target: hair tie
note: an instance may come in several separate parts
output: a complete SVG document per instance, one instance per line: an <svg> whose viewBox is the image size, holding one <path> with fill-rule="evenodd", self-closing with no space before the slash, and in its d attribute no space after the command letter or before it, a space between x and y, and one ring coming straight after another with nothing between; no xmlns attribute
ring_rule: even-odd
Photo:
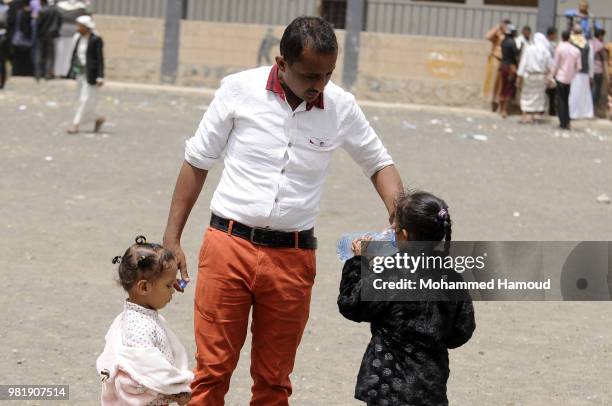
<svg viewBox="0 0 612 406"><path fill-rule="evenodd" d="M116 256L112 259L112 263L115 264L120 264L122 259L122 257L120 256Z"/></svg>
<svg viewBox="0 0 612 406"><path fill-rule="evenodd" d="M437 216L440 220L445 220L448 213L447 209L442 208L438 213Z"/></svg>
<svg viewBox="0 0 612 406"><path fill-rule="evenodd" d="M146 243L146 237L142 235L140 235L135 238L135 240L136 244L141 245Z"/></svg>

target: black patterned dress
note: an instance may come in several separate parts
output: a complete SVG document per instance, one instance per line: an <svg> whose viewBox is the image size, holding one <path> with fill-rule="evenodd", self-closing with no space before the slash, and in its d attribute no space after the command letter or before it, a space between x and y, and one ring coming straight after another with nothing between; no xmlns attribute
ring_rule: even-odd
<svg viewBox="0 0 612 406"><path fill-rule="evenodd" d="M375 302L361 301L361 288L364 282L361 277L361 257L358 256L346 261L343 269L338 302L339 309L343 316L353 321L371 323L372 338L365 352L358 375L355 391L355 398L365 402L369 405L392 406L429 406L448 405L447 394L447 382L449 374L448 349L461 346L470 339L475 328L474 309L470 299L463 301L409 301Z"/></svg>

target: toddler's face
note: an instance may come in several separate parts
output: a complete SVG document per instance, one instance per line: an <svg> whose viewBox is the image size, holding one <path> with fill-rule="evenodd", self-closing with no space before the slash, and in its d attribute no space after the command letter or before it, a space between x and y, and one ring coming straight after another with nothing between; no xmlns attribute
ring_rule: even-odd
<svg viewBox="0 0 612 406"><path fill-rule="evenodd" d="M167 266L160 277L152 282L152 289L149 298L149 305L158 310L163 308L170 302L175 291L173 286L176 280L177 270L177 264L173 262Z"/></svg>

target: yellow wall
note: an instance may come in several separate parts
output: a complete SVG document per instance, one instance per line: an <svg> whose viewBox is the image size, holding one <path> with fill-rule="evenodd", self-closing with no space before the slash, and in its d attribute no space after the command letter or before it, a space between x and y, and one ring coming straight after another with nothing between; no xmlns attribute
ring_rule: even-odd
<svg viewBox="0 0 612 406"><path fill-rule="evenodd" d="M370 33L362 33L358 83L354 90L358 97L377 100L434 104L484 106L484 100L481 91L489 45L484 41ZM181 27L178 85L216 87L221 79L226 75L256 66L258 49L268 27L259 25L235 24L194 21L183 21ZM107 74L110 79L154 83L159 83L163 40L163 20L125 17L97 16L98 30L104 38L107 63ZM341 83L344 37L344 31L337 30L340 49L337 68L333 80L337 83ZM273 35L280 39L284 27L273 27ZM276 45L269 54L272 60L279 52Z"/></svg>

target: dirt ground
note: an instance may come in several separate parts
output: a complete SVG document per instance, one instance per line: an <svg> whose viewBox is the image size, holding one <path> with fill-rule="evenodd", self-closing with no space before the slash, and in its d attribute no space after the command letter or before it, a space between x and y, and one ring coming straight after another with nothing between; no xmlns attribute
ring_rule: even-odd
<svg viewBox="0 0 612 406"><path fill-rule="evenodd" d="M5 291L0 297L0 384L70 384L70 405L95 405L101 389L94 362L104 346L104 335L115 315L121 311L125 293L117 286L111 258L122 253L138 234L145 234L150 241L161 240L171 195L182 158L185 139L192 135L211 97L203 93L150 90L119 85L104 87L100 108L109 118L103 134L68 135L64 132L73 116L74 84L59 81L36 86L33 81L12 79L0 94L1 205L0 244ZM518 125L517 118L501 119L491 113L412 106L387 106L365 103L364 110L393 157L406 185L436 193L450 204L456 240L612 240L612 205L597 202L598 195L612 196L612 126L605 122L581 122L571 134L556 130L556 120L535 126ZM544 302L476 302L477 331L469 344L451 352L450 404L457 405L612 405L612 328L610 303ZM369 326L351 323L338 315L336 301L341 264L335 256L335 240L345 232L382 229L386 218L385 210L369 181L343 150L335 153L315 231L320 241L317 276L310 317L292 377L294 385L293 405L359 405L352 395L361 356L369 338ZM212 171L182 237L192 278L196 276L196 257L210 213L208 206L222 166ZM192 355L194 351L192 318L193 283L162 312ZM246 344L227 399L229 405L247 405L250 393L249 348ZM10 404L46 404L42 402L10 402Z"/></svg>

